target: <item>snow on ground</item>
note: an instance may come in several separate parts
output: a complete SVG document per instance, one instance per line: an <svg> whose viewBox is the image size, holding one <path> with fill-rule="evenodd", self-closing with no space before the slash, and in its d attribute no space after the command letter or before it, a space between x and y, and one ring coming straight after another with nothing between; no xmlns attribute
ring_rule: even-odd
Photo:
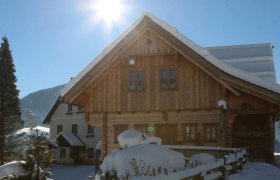
<svg viewBox="0 0 280 180"><path fill-rule="evenodd" d="M0 179L4 179L2 178L6 177L10 175L14 175L15 176L23 174L23 170L21 169L20 165L24 163L24 161L13 161L8 163L7 163L1 166L0 167Z"/></svg>
<svg viewBox="0 0 280 180"><path fill-rule="evenodd" d="M88 176L90 176L94 177L95 175L95 166L89 165L79 165L75 166L71 165L65 165L53 164L50 170L49 170L52 174L50 177L50 179L57 180L87 180L88 178Z"/></svg>
<svg viewBox="0 0 280 180"><path fill-rule="evenodd" d="M258 162L248 162L244 165L244 169L241 171L235 174L233 174L229 176L229 180L271 180L276 180L280 179L280 169L277 167L270 164Z"/></svg>

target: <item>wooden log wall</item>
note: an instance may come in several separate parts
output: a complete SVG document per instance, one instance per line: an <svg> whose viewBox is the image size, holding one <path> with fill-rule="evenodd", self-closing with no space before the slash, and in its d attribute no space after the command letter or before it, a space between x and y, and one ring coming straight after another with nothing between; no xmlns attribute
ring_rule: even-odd
<svg viewBox="0 0 280 180"><path fill-rule="evenodd" d="M177 137L178 143L182 143L182 123L198 123L198 130L203 132L203 124L210 122L213 123L219 123L219 111L217 105L218 100L226 100L228 108L227 120L228 119L226 135L227 145L231 145L231 125L237 113L244 113L244 106L250 106L250 110L258 110L264 113L268 111L269 103L266 101L244 92L240 91L240 96L237 96L226 89L226 87L210 76L194 64L188 59L180 54L162 40L159 36L155 36L151 31L147 30L123 53L115 57L111 66L98 74L103 74L86 90L87 97L83 99L83 103L90 121L94 121L94 124L98 127L107 127L106 131L107 139L106 138L108 152L119 146L114 143L114 134L113 125L118 124L129 124L129 128L133 128L134 124L176 124L178 132ZM160 89L160 70L163 68L176 68L177 74L177 89L168 91ZM142 70L144 73L144 91L128 91L128 80L129 72L134 70ZM106 125L102 124L102 115L105 111L108 115ZM128 65L127 60L131 57L135 59L135 65ZM168 113L168 123L162 120L162 113ZM203 144L206 145L219 145L217 144Z"/></svg>
<svg viewBox="0 0 280 180"><path fill-rule="evenodd" d="M144 111L198 109L217 109L217 101L223 97L226 91L225 88L185 58L179 54L157 37L152 34L151 32L147 31L127 51L118 57L116 57L116 65L106 70L103 74L88 90L87 94L90 95L89 111L92 113L105 112L131 112ZM177 89L168 91L160 89L160 70L163 68L176 68L177 72ZM129 72L134 70L143 70L145 79L144 91L128 91L128 78ZM128 65L126 62L128 57L133 57L136 61L136 65Z"/></svg>

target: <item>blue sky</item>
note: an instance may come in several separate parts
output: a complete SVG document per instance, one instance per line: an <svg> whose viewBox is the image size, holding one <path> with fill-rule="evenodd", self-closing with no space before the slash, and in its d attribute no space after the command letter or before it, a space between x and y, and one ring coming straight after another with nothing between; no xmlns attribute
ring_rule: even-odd
<svg viewBox="0 0 280 180"><path fill-rule="evenodd" d="M112 41L145 11L149 11L163 20L167 23L175 27L183 34L202 47L225 45L242 44L265 43L269 42L275 45L274 52L278 83L280 78L280 1L276 0L180 0L122 0L126 7L122 21L116 22L109 28L101 21L92 21L95 15L95 11L86 7L95 0L0 0L0 36L7 36L9 40L16 68L16 73L18 80L17 84L21 97L38 90L66 83L70 80L70 78L76 75Z"/></svg>

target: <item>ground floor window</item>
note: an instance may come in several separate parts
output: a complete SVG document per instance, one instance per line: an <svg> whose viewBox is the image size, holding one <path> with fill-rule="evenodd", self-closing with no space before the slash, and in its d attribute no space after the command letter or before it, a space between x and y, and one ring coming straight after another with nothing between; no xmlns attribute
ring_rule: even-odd
<svg viewBox="0 0 280 180"><path fill-rule="evenodd" d="M60 148L60 158L66 158L66 148Z"/></svg>
<svg viewBox="0 0 280 180"><path fill-rule="evenodd" d="M217 126L219 125L215 124L207 124L204 126L205 142L217 142Z"/></svg>
<svg viewBox="0 0 280 180"><path fill-rule="evenodd" d="M94 148L88 148L87 151L87 158L91 159L94 158Z"/></svg>
<svg viewBox="0 0 280 180"><path fill-rule="evenodd" d="M183 133L184 141L187 142L194 142L196 138L195 139L196 133L196 124L184 124L183 127Z"/></svg>
<svg viewBox="0 0 280 180"><path fill-rule="evenodd" d="M120 133L128 129L128 125L114 125L114 142L115 144L118 143L118 142L117 138Z"/></svg>

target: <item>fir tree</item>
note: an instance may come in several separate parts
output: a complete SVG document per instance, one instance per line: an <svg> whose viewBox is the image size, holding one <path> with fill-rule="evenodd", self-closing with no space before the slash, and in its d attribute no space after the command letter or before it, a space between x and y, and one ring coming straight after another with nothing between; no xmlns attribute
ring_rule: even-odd
<svg viewBox="0 0 280 180"><path fill-rule="evenodd" d="M6 135L15 130L20 128L22 126L22 122L20 118L21 115L19 105L19 91L17 90L16 83L17 80L15 74L15 69L11 52L9 45L8 39L5 37L3 37L0 49L0 164L3 164L5 159L5 139Z"/></svg>
<svg viewBox="0 0 280 180"><path fill-rule="evenodd" d="M35 117L33 113L30 110L30 121L31 125L30 130L34 132L29 136L29 140L27 144L27 148L25 152L25 164L22 165L22 167L26 173L26 178L30 180L45 180L50 175L48 171L44 171L43 168L51 166L50 165L51 161L50 157L51 153L49 149L48 142L46 138L46 134L42 132L40 133L38 129L37 128L37 122Z"/></svg>

